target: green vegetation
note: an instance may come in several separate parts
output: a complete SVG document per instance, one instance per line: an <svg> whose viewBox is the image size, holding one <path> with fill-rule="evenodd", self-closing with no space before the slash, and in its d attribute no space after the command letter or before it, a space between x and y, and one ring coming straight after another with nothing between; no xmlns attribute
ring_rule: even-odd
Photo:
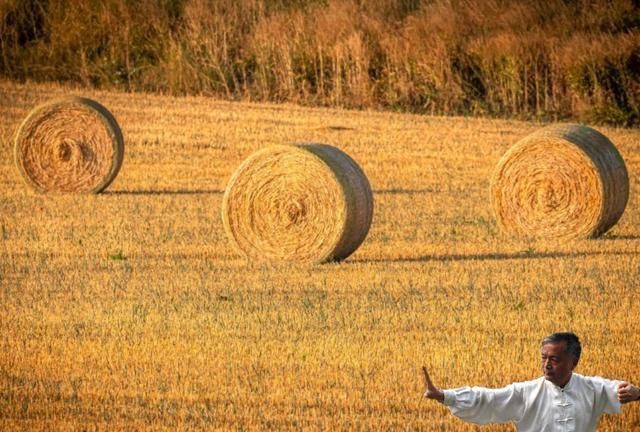
<svg viewBox="0 0 640 432"><path fill-rule="evenodd" d="M119 251L115 253L109 255L109 259L116 261L123 261L127 259L122 253L123 252Z"/></svg>
<svg viewBox="0 0 640 432"><path fill-rule="evenodd" d="M0 76L19 80L64 81L112 89L180 94L202 94L236 100L283 101L314 105L398 110L434 114L470 114L550 119L571 118L589 122L635 126L640 120L640 6L634 1L551 0L546 2L525 2L513 0L177 0L114 0L75 2L70 0L6 0L0 4Z"/></svg>

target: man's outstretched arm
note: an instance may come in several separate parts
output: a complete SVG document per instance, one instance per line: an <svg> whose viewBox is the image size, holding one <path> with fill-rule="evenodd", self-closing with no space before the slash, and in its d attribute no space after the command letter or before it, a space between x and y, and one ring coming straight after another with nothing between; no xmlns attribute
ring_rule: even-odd
<svg viewBox="0 0 640 432"><path fill-rule="evenodd" d="M619 401L623 404L631 402L640 400L640 388L634 385L627 382L623 382L618 385L617 392L617 396Z"/></svg>
<svg viewBox="0 0 640 432"><path fill-rule="evenodd" d="M461 419L479 424L496 423L503 423L511 421L518 421L523 415L524 402L521 393L512 385L499 389L491 389L479 387L463 387L455 389L442 390L433 384L426 367L422 367L426 386L424 398L433 399L443 403L448 406L453 414Z"/></svg>

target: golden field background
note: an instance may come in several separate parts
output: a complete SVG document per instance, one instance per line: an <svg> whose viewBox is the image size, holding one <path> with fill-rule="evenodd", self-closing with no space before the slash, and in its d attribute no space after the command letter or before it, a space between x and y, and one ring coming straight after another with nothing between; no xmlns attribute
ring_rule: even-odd
<svg viewBox="0 0 640 432"><path fill-rule="evenodd" d="M304 108L294 106L222 102L208 98L98 92L51 85L20 84L0 80L0 430L356 430L453 431L478 430L452 417L444 406L422 399L423 383L419 366L427 365L436 384L445 387L468 385L498 386L539 376L538 342L551 331L574 330L583 340L584 353L577 372L640 382L638 299L640 272L640 130L597 127L616 144L629 168L631 187L630 203L619 223L602 239L567 242L524 242L500 236L489 203L489 177L500 156L519 139L543 125L528 122ZM356 253L342 263L313 266L270 266L247 263L228 245L219 210L226 181L244 158L266 145L316 141L337 146L354 158L367 174L374 191L374 221L368 237ZM36 103L67 94L90 96L103 104L116 116L125 136L125 162L115 182L101 195L38 196L26 187L13 163L13 132ZM617 416L604 417L599 431L640 431L640 404L630 404ZM511 431L511 426L489 426L484 431Z"/></svg>

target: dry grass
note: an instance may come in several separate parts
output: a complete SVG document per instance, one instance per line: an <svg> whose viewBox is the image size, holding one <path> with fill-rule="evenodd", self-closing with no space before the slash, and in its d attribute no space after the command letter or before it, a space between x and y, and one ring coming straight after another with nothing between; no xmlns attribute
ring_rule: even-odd
<svg viewBox="0 0 640 432"><path fill-rule="evenodd" d="M640 179L640 132L600 128L620 149L630 173L631 198L621 221L600 240L520 242L499 237L489 201L489 178L499 158L516 141L541 127L534 123L309 109L283 105L235 104L208 99L75 91L67 88L0 82L0 353L0 430L173 430L177 429L242 430L476 430L454 419L438 404L422 401L421 364L427 364L436 383L446 387L467 384L494 386L539 376L538 340L549 331L572 329L584 339L584 355L578 371L640 382L636 347L640 346L640 324L637 318L640 241L640 211L637 195ZM246 156L271 144L322 142L337 145L358 162L370 180L376 203L371 231L362 246L343 263L310 267L249 265L229 246L219 214L226 181ZM88 96L108 106L122 128L128 148L123 169L107 192L99 195L42 196L25 187L12 161L12 133L35 104L68 93ZM602 421L600 431L637 430L640 426L640 403ZM507 431L510 427L492 426L483 431Z"/></svg>
<svg viewBox="0 0 640 432"><path fill-rule="evenodd" d="M518 0L157 0L106 0L78 4L75 0L5 0L0 6L0 75L5 78L76 82L105 89L168 92L172 94L202 94L236 100L297 102L312 106L379 108L434 114L476 114L528 118L568 118L619 125L637 125L640 121L640 77L637 72L640 61L640 6L633 0L605 2L552 0L528 3Z"/></svg>

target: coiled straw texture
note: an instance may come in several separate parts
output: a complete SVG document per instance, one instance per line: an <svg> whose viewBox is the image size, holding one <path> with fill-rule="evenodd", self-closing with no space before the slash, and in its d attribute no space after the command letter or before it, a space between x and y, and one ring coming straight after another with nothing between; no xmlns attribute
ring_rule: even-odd
<svg viewBox="0 0 640 432"><path fill-rule="evenodd" d="M254 261L277 262L320 263L345 259L357 249L364 240L371 225L373 210L373 198L370 185L364 173L353 159L337 148L323 144L301 144L293 146L279 145L266 148L253 154L244 161L233 174L226 188L222 208L222 216L225 229L229 238L239 252Z"/></svg>
<svg viewBox="0 0 640 432"><path fill-rule="evenodd" d="M527 136L509 149L499 162L494 172L491 187L492 202L498 224L504 232L517 236L535 238L591 238L600 236L617 223L625 209L629 193L629 181L626 166L619 152L608 138L592 128L576 124L561 124L547 127Z"/></svg>
<svg viewBox="0 0 640 432"><path fill-rule="evenodd" d="M123 162L124 142L120 127L110 112L97 102L90 99L77 97L68 97L50 101L33 109L25 119L17 131L15 141L15 159L17 167L28 185L43 193L97 193L105 189L115 178Z"/></svg>

